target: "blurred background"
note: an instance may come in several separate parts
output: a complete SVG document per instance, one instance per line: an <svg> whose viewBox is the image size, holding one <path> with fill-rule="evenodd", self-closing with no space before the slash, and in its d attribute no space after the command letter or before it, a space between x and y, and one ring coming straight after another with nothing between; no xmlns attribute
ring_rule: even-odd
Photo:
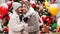
<svg viewBox="0 0 60 34"><path fill-rule="evenodd" d="M39 28L40 28L40 34L43 34L44 33L45 34L49 33L49 34L60 34L60 19L59 18L60 18L60 0L0 0L0 5L2 5L2 8L1 8L1 6L0 6L0 34L8 34L8 30L10 29L8 28L8 23L10 18L10 15L7 15L7 14L12 14L13 12L12 12L12 4L13 2L20 2L21 3L21 2L29 2L31 6L35 11L38 12L39 16L41 18L41 20L39 20L41 22L39 23ZM5 5L4 3L6 3ZM6 6L6 4L8 5ZM7 8L7 6L9 7ZM5 9L4 7L6 7ZM4 8L3 10L2 8ZM5 6L3 7L3 6ZM42 22L41 21L42 20ZM3 5L2 4L3 4ZM7 11L8 10L8 11Z"/></svg>

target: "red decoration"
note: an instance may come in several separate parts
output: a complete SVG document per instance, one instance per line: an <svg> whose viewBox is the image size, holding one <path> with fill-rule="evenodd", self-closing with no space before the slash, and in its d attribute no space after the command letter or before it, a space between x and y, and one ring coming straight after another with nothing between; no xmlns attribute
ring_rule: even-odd
<svg viewBox="0 0 60 34"><path fill-rule="evenodd" d="M9 10L12 6L12 2L10 1L7 2L8 8Z"/></svg>
<svg viewBox="0 0 60 34"><path fill-rule="evenodd" d="M51 20L49 16L48 17L47 15L46 20L49 26L51 24Z"/></svg>
<svg viewBox="0 0 60 34"><path fill-rule="evenodd" d="M0 5L0 19L2 19L2 10Z"/></svg>
<svg viewBox="0 0 60 34"><path fill-rule="evenodd" d="M42 17L43 22L47 21L46 20L46 17Z"/></svg>
<svg viewBox="0 0 60 34"><path fill-rule="evenodd" d="M0 14L2 19L3 17L4 16L8 14L8 8L6 8L3 6L0 7Z"/></svg>
<svg viewBox="0 0 60 34"><path fill-rule="evenodd" d="M59 32L59 30L56 30L56 32Z"/></svg>
<svg viewBox="0 0 60 34"><path fill-rule="evenodd" d="M34 9L36 6L35 4L31 4Z"/></svg>
<svg viewBox="0 0 60 34"><path fill-rule="evenodd" d="M5 27L4 30L6 32L8 32L8 27Z"/></svg>
<svg viewBox="0 0 60 34"><path fill-rule="evenodd" d="M49 26L51 24L51 20L49 16L45 16L47 17L42 17L43 22L47 21L47 22Z"/></svg>

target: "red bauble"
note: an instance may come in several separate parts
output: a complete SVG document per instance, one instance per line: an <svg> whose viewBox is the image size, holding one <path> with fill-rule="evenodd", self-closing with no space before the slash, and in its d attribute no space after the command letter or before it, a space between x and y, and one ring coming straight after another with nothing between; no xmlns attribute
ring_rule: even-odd
<svg viewBox="0 0 60 34"><path fill-rule="evenodd" d="M0 18L1 20L3 16L2 15L2 10L0 5Z"/></svg>
<svg viewBox="0 0 60 34"><path fill-rule="evenodd" d="M8 13L8 9L4 8L3 6L2 8L2 12L3 16L7 15Z"/></svg>
<svg viewBox="0 0 60 34"><path fill-rule="evenodd" d="M34 9L36 6L35 4L31 4Z"/></svg>
<svg viewBox="0 0 60 34"><path fill-rule="evenodd" d="M43 22L46 20L43 16L42 18Z"/></svg>
<svg viewBox="0 0 60 34"><path fill-rule="evenodd" d="M12 6L12 2L10 1L7 2L8 8L9 10Z"/></svg>
<svg viewBox="0 0 60 34"><path fill-rule="evenodd" d="M46 16L45 15L43 16L42 17L43 22L47 21L46 20Z"/></svg>
<svg viewBox="0 0 60 34"><path fill-rule="evenodd" d="M8 32L8 27L5 27L4 30L6 32Z"/></svg>
<svg viewBox="0 0 60 34"><path fill-rule="evenodd" d="M46 20L49 26L51 24L51 20L49 16L48 17L47 15Z"/></svg>
<svg viewBox="0 0 60 34"><path fill-rule="evenodd" d="M4 16L8 14L8 8L6 8L3 6L1 6L0 9L0 14L3 19L3 15Z"/></svg>
<svg viewBox="0 0 60 34"><path fill-rule="evenodd" d="M49 26L51 24L51 20L49 16L43 16L42 19L44 23L46 20Z"/></svg>

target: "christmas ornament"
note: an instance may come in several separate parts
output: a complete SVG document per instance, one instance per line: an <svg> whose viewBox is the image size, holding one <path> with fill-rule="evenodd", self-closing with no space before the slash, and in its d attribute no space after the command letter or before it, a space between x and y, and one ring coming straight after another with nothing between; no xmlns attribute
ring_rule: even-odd
<svg viewBox="0 0 60 34"><path fill-rule="evenodd" d="M51 24L51 20L49 16L48 17L47 15L46 20L49 26Z"/></svg>
<svg viewBox="0 0 60 34"><path fill-rule="evenodd" d="M35 8L37 6L34 4L32 4L32 8Z"/></svg>
<svg viewBox="0 0 60 34"><path fill-rule="evenodd" d="M47 0L45 0L45 1L45 6L48 10L49 4Z"/></svg>
<svg viewBox="0 0 60 34"><path fill-rule="evenodd" d="M0 5L0 18L1 20L3 16L2 15L2 10Z"/></svg>
<svg viewBox="0 0 60 34"><path fill-rule="evenodd" d="M52 26L55 30L57 27L57 23L55 22L53 22Z"/></svg>
<svg viewBox="0 0 60 34"><path fill-rule="evenodd" d="M56 4L52 4L49 8L49 13L50 11L51 15L56 16L58 13L59 9L57 5Z"/></svg>
<svg viewBox="0 0 60 34"><path fill-rule="evenodd" d="M42 17L43 22L47 21L46 20L46 17L48 16L45 15L40 16Z"/></svg>
<svg viewBox="0 0 60 34"><path fill-rule="evenodd" d="M10 1L7 2L8 8L9 10L12 6L12 2Z"/></svg>
<svg viewBox="0 0 60 34"><path fill-rule="evenodd" d="M36 6L34 1L30 1L30 4L34 9Z"/></svg>
<svg viewBox="0 0 60 34"><path fill-rule="evenodd" d="M8 14L8 8L7 3L6 5L5 3L1 5L0 9L0 13L2 17L2 18Z"/></svg>
<svg viewBox="0 0 60 34"><path fill-rule="evenodd" d="M8 28L7 26L4 28L4 32L8 33Z"/></svg>

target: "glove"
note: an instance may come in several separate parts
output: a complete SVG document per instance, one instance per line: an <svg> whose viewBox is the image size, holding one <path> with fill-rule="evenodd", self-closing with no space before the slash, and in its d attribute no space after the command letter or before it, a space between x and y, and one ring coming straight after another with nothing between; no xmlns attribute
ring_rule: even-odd
<svg viewBox="0 0 60 34"><path fill-rule="evenodd" d="M21 21L22 21L23 15L21 15L19 16L20 20Z"/></svg>
<svg viewBox="0 0 60 34"><path fill-rule="evenodd" d="M26 17L24 19L23 18L24 22L28 22L26 21L30 18Z"/></svg>

